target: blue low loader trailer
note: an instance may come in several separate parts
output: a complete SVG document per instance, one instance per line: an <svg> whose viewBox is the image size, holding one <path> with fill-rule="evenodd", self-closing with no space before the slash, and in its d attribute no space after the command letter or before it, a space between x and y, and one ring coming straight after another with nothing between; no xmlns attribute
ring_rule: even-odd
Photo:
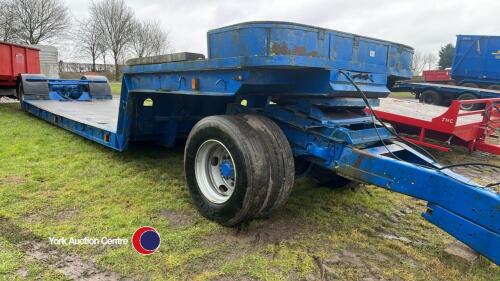
<svg viewBox="0 0 500 281"><path fill-rule="evenodd" d="M449 106L452 100L465 100L491 98L500 98L500 36L464 35L457 35L456 47L451 70L451 76L452 80L443 84L410 82L395 83L391 90L398 92L412 92L420 102L437 105L442 105ZM475 110L479 109L480 104L470 104L461 106L463 110Z"/></svg>
<svg viewBox="0 0 500 281"><path fill-rule="evenodd" d="M308 175L322 185L339 188L354 181L373 185L426 201L428 205L423 217L494 262L500 264L500 196L492 189L479 185L439 164L421 149L404 142L394 131L365 112L366 106L375 106L388 95L387 80L409 79L413 48L404 45L332 30L292 23L278 22L248 22L208 31L208 60L201 54L182 53L130 60L124 70L120 98L112 98L107 81L99 77L85 77L81 80L55 80L35 75L21 75L18 89L22 108L39 118L118 151L124 151L131 141L152 141L168 147L185 141L184 163L187 186L194 204L202 215L225 226L234 226L258 217L266 217L286 202L297 177Z"/></svg>

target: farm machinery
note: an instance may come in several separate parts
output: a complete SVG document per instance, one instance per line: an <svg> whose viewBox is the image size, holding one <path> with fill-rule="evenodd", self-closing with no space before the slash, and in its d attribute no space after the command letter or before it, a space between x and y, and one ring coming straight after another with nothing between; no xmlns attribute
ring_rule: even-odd
<svg viewBox="0 0 500 281"><path fill-rule="evenodd" d="M494 262L500 264L500 195L484 186L479 185L439 164L423 150L400 138L393 130L364 109L378 104L389 93L387 82L411 77L410 65L413 49L404 45L332 30L292 23L278 22L248 22L208 31L208 59L199 54L182 53L132 60L124 70L120 98L116 99L111 96L106 80L94 77L78 80L51 80L41 76L22 75L18 85L22 108L37 117L118 151L126 150L129 143L135 141L153 141L168 147L185 141L184 163L187 186L195 205L202 215L225 226L234 226L257 217L268 216L287 201L296 177L307 175L327 186L339 187L355 181L373 185L427 201L428 205L423 217Z"/></svg>

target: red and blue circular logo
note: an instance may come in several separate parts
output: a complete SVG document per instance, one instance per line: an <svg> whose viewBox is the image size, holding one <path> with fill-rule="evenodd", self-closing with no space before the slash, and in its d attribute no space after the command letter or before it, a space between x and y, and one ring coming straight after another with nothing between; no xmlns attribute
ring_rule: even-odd
<svg viewBox="0 0 500 281"><path fill-rule="evenodd" d="M135 250L139 253L143 255L148 255L152 254L158 250L160 245L161 239L160 241L160 236L156 229L148 226L143 226L135 231L132 237L132 244Z"/></svg>

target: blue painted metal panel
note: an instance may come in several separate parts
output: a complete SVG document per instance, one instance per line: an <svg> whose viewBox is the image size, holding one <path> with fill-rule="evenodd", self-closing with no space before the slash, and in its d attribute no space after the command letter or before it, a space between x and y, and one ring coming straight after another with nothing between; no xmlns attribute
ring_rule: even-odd
<svg viewBox="0 0 500 281"><path fill-rule="evenodd" d="M390 45L389 50L388 59L389 79L393 81L412 78L412 74L411 67L413 56L413 49L407 48L403 46L399 45Z"/></svg>
<svg viewBox="0 0 500 281"><path fill-rule="evenodd" d="M393 47L413 54L413 49L407 46L391 42L323 28L287 22L248 22L208 31L208 52L211 59L234 57L257 56L292 56L318 58L322 58L341 63L348 68L358 65L366 64L380 67L381 71L385 73L387 69L388 48ZM401 65L409 65L411 62L405 62ZM402 58L393 57L394 61Z"/></svg>
<svg viewBox="0 0 500 281"><path fill-rule="evenodd" d="M461 35L457 35L457 42L452 66L451 77L459 83L470 82L483 83L500 84L500 36Z"/></svg>
<svg viewBox="0 0 500 281"><path fill-rule="evenodd" d="M275 22L250 22L208 31L208 47L209 59L203 60L164 63L149 65L137 65L126 67L123 73L132 77L132 87L139 90L144 89L162 92L169 91L182 94L212 95L262 93L264 89L267 94L290 93L348 96L355 92L355 88L337 73L339 69L348 71L367 94L382 97L387 96L389 92L386 86L388 77L411 78L410 64L411 58L413 51L410 47L386 41L315 27L291 23ZM388 56L389 49L403 50L410 56ZM190 89L190 79L199 79L201 89ZM298 81L305 74L309 78ZM263 80L263 72L269 77ZM251 71L252 68L259 68L258 71ZM266 85L256 88L256 84ZM311 79L315 80L319 83L312 83ZM244 79L234 79L239 76Z"/></svg>

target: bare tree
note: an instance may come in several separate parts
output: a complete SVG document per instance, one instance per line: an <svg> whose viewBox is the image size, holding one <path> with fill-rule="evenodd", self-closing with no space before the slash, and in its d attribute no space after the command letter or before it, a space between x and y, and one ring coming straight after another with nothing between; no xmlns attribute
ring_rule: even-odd
<svg viewBox="0 0 500 281"><path fill-rule="evenodd" d="M13 14L17 28L16 32L20 42L28 44L38 44L44 41L49 41L61 36L71 23L67 6L62 1L56 0L10 0L13 4Z"/></svg>
<svg viewBox="0 0 500 281"><path fill-rule="evenodd" d="M135 23L134 34L131 44L131 48L135 56L140 58L145 57L164 54L168 51L169 47L169 40L168 33L162 30L158 21L145 20L147 21L138 21Z"/></svg>
<svg viewBox="0 0 500 281"><path fill-rule="evenodd" d="M108 55L108 50L106 44L104 42L101 44L99 44L99 51L101 55L103 62L104 66L104 70L107 71L107 66L106 59Z"/></svg>
<svg viewBox="0 0 500 281"><path fill-rule="evenodd" d="M411 68L413 75L420 75L425 65L424 58L424 57L421 52L417 51L414 52Z"/></svg>
<svg viewBox="0 0 500 281"><path fill-rule="evenodd" d="M14 1L4 0L0 0L0 41L11 42L17 42L17 31L15 17L13 11L14 5Z"/></svg>
<svg viewBox="0 0 500 281"><path fill-rule="evenodd" d="M437 56L435 54L431 53L426 53L423 60L424 62L424 68L428 70L434 69L438 60Z"/></svg>
<svg viewBox="0 0 500 281"><path fill-rule="evenodd" d="M95 21L101 32L105 43L110 52L113 57L115 65L115 79L118 80L119 76L118 62L126 49L127 45L131 42L133 36L134 26L134 15L131 9L127 6L123 0L104 0L99 2L92 2L90 8L91 20Z"/></svg>
<svg viewBox="0 0 500 281"><path fill-rule="evenodd" d="M424 54L416 50L413 56L413 57L411 69L413 73L413 75L420 75L424 69L428 70L433 69L435 68L437 60L438 60L436 55L432 53L428 53Z"/></svg>
<svg viewBox="0 0 500 281"><path fill-rule="evenodd" d="M77 20L78 24L74 38L78 45L78 50L84 55L91 58L92 62L92 71L95 72L96 70L96 62L98 58L102 55L105 49L103 37L100 29L96 22L89 19L85 19L78 22Z"/></svg>

